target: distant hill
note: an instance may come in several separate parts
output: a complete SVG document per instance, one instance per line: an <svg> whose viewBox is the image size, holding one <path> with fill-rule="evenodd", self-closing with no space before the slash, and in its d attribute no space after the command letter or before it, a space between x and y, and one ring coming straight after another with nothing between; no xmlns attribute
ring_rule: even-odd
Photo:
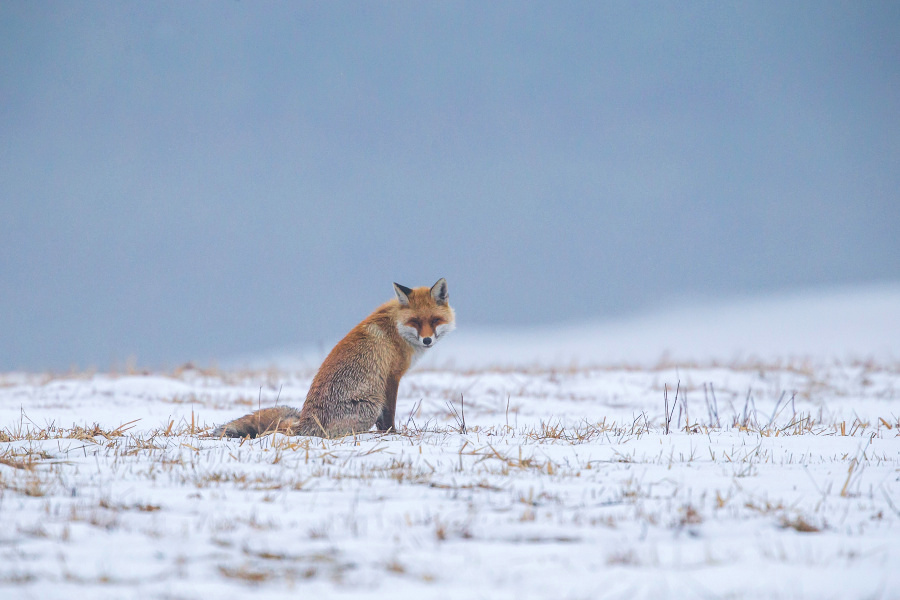
<svg viewBox="0 0 900 600"><path fill-rule="evenodd" d="M653 365L663 360L678 361L721 362L807 358L818 361L873 358L883 361L900 360L900 284L882 284L773 294L712 302L674 303L670 308L620 319L516 329L490 329L466 325L466 306L457 306L458 329L421 361L420 367L454 366L462 367L540 364L546 366L617 364ZM286 349L262 355L235 359L225 364L314 368L329 350L330 344L316 349Z"/></svg>

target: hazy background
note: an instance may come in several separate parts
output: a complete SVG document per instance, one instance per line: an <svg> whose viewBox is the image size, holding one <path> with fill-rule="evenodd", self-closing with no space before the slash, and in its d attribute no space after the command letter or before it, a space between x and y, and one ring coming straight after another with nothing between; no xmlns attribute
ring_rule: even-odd
<svg viewBox="0 0 900 600"><path fill-rule="evenodd" d="M392 293L390 282L427 286L444 276L463 326L541 324L620 316L683 301L900 279L900 2L725 2L665 3L392 2L4 2L0 14L0 370L112 366L134 356L141 365L162 366L335 340Z"/></svg>

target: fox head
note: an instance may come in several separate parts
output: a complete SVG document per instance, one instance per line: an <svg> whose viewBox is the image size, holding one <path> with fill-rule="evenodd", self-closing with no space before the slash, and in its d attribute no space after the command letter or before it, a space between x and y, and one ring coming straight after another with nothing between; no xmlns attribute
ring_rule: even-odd
<svg viewBox="0 0 900 600"><path fill-rule="evenodd" d="M448 302L449 298L446 279L442 278L430 288L426 287L410 288L394 283L394 289L400 306L397 315L397 329L401 336L414 347L421 349L432 347L437 341L455 328L455 315Z"/></svg>

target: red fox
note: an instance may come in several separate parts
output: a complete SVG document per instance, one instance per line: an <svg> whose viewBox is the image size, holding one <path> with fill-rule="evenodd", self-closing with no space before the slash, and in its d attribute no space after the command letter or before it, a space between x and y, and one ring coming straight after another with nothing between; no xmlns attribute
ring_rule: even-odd
<svg viewBox="0 0 900 600"><path fill-rule="evenodd" d="M455 328L455 314L448 302L449 298L446 279L442 278L431 287L410 288L394 283L396 298L382 305L354 328L332 349L315 375L301 411L287 406L262 409L216 428L212 435L220 437L253 437L270 432L331 438L369 431L374 424L379 431L385 432L393 428L399 380L414 362L440 339Z"/></svg>

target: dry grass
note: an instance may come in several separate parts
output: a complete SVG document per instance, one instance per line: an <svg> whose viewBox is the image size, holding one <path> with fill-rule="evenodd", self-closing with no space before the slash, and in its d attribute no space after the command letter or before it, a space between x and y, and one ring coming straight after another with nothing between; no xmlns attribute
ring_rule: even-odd
<svg viewBox="0 0 900 600"><path fill-rule="evenodd" d="M782 517L780 524L782 528L789 528L802 533L817 533L823 530L822 529L812 524L799 514L793 517Z"/></svg>
<svg viewBox="0 0 900 600"><path fill-rule="evenodd" d="M57 439L72 439L96 443L101 443L97 438L101 438L108 441L125 436L127 432L136 426L139 420L134 420L124 423L113 429L106 429L96 423L89 426L83 426L75 425L69 429L52 424L42 427L30 421L23 413L22 419L16 426L0 430L0 442L33 441L39 441Z"/></svg>

